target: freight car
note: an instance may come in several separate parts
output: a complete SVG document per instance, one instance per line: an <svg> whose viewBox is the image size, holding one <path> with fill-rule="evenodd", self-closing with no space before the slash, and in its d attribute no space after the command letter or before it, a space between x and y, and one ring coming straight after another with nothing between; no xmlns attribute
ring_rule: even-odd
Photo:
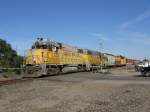
<svg viewBox="0 0 150 112"><path fill-rule="evenodd" d="M24 65L24 69L25 77L38 77L42 75L49 75L58 74L64 70L64 68L71 67L75 67L80 71L88 71L92 69L94 68L92 67L98 67L103 65L106 63L107 59L103 54L99 52L86 49L82 49L77 47L70 46L62 43L49 41L49 40L41 38L38 38L37 41L34 42L31 49L27 51L25 58Z"/></svg>
<svg viewBox="0 0 150 112"><path fill-rule="evenodd" d="M107 60L105 64L107 67L111 67L115 66L115 55L107 53L104 53L104 56L106 56L108 61Z"/></svg>
<svg viewBox="0 0 150 112"><path fill-rule="evenodd" d="M140 60L131 59L127 58L126 60L126 64L134 65L140 62L138 61Z"/></svg>

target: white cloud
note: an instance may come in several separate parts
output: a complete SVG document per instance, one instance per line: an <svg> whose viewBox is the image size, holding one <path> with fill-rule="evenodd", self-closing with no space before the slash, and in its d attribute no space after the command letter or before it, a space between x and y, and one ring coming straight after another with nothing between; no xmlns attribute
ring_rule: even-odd
<svg viewBox="0 0 150 112"><path fill-rule="evenodd" d="M142 33L140 33L136 32L136 33L132 35L135 37L131 38L132 43L133 42L139 43L139 45L144 45L142 44L146 45L150 45L150 36L146 34Z"/></svg>
<svg viewBox="0 0 150 112"><path fill-rule="evenodd" d="M122 29L123 28L126 28L130 26L131 25L136 24L150 17L150 10L147 10L141 14L138 15L138 16L131 20L125 22L120 25Z"/></svg>
<svg viewBox="0 0 150 112"><path fill-rule="evenodd" d="M139 46L142 45L150 45L150 35L146 33L136 32L124 30L123 29L120 33L120 36L122 36L122 38L118 38L117 40L124 41L126 41L139 44Z"/></svg>
<svg viewBox="0 0 150 112"><path fill-rule="evenodd" d="M93 36L101 40L105 41L109 40L109 38L100 33L89 33L89 35Z"/></svg>

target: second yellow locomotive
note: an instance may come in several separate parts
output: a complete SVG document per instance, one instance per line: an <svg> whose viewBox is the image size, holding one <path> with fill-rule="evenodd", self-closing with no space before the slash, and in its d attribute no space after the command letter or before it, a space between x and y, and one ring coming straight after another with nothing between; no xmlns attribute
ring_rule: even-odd
<svg viewBox="0 0 150 112"><path fill-rule="evenodd" d="M25 58L25 63L24 61L25 69L25 74L29 76L36 76L38 77L42 75L46 75L57 74L61 72L66 67L76 67L80 72L80 70L89 71L93 67L97 66L104 65L107 60L107 59L103 54L99 52L86 49L82 49L77 47L70 46L62 43L49 41L49 40L41 38L38 38L37 41L34 42L31 49L27 51Z"/></svg>

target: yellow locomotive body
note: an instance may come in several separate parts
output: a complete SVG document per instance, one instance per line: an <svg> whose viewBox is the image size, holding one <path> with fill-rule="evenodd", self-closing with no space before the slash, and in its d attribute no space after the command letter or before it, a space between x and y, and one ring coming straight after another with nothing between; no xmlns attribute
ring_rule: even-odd
<svg viewBox="0 0 150 112"><path fill-rule="evenodd" d="M122 65L126 65L126 58L122 56L115 56L115 65L122 66Z"/></svg>
<svg viewBox="0 0 150 112"><path fill-rule="evenodd" d="M30 75L36 73L37 76L45 75L50 74L57 73L61 72L64 67L73 66L78 68L78 70L89 70L94 66L104 65L107 60L100 52L92 51L85 49L79 49L79 48L66 45L65 45L61 43L51 42L47 40L43 39L39 39L33 44L32 49L31 49L27 51L25 61L25 72Z"/></svg>
<svg viewBox="0 0 150 112"><path fill-rule="evenodd" d="M60 64L82 64L83 62L82 56L83 57L80 53L79 53L68 51L59 50L58 52L50 51L47 49L34 49L36 50L32 50L28 51L26 56L27 56L25 65L26 63L26 65L29 64L33 65L34 64L57 64L55 65Z"/></svg>

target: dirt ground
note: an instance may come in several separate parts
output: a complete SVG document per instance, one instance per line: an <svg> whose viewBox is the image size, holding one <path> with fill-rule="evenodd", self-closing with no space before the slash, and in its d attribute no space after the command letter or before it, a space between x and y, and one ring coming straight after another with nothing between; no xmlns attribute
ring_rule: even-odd
<svg viewBox="0 0 150 112"><path fill-rule="evenodd" d="M134 77L139 75L140 74L131 70L121 69L113 69L110 74L104 74L88 72L84 72L68 74L43 78L36 79L20 83L9 85L0 86L0 112L150 112L150 78L139 77ZM114 78L112 81L110 77ZM130 79L131 76L135 78ZM124 81L124 77L127 77ZM120 77L119 78L114 77Z"/></svg>
<svg viewBox="0 0 150 112"><path fill-rule="evenodd" d="M140 75L141 73L140 72L136 72L134 68L135 67L129 68L125 66L126 67L121 67L110 69L109 68L109 72L113 75L118 76L127 76Z"/></svg>

